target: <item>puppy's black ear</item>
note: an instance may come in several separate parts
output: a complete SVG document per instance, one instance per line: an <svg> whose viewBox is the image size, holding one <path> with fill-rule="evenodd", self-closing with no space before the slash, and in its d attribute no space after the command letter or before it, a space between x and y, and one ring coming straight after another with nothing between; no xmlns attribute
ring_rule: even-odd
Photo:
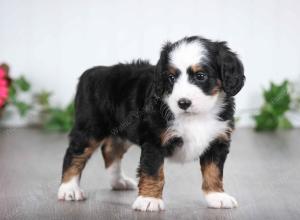
<svg viewBox="0 0 300 220"><path fill-rule="evenodd" d="M218 45L218 50L217 61L219 68L220 80L221 78L223 89L227 95L232 96L236 95L241 89L243 87L245 79L244 72L243 64L242 63L234 52L233 52L227 47L226 42L219 42Z"/></svg>
<svg viewBox="0 0 300 220"><path fill-rule="evenodd" d="M153 94L156 98L160 98L162 96L163 92L163 88L162 73L162 63L160 58L159 60L155 67L154 77L153 86L152 85L153 90Z"/></svg>
<svg viewBox="0 0 300 220"><path fill-rule="evenodd" d="M156 96L160 97L163 95L165 87L164 84L164 75L163 75L166 70L166 64L168 63L169 59L169 53L171 49L172 43L168 41L163 45L163 46L160 53L160 57L158 62L156 65L154 78L155 90Z"/></svg>

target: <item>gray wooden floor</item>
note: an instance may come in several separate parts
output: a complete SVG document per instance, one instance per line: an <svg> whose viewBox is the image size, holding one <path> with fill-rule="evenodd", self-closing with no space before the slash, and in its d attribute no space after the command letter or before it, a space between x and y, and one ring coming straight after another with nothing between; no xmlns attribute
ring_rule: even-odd
<svg viewBox="0 0 300 220"><path fill-rule="evenodd" d="M201 191L201 176L198 162L191 163L184 165L166 164L166 183L164 195L167 211L159 213L142 213L131 210L131 205L137 195L136 191L127 192L111 191L100 152L96 152L88 164L82 177L82 186L88 196L88 200L81 202L60 202L56 200L56 195L59 184L62 160L67 144L67 139L65 135L43 133L42 131L31 129L9 129L0 131L0 219L112 219L214 219L218 220L233 219L285 219L300 219L300 159L300 130L270 134L258 134L248 129L239 129L234 133L232 148L225 167L224 181L226 191L236 197L239 203L239 208L231 210L223 210L207 209ZM125 156L124 163L124 169L128 175L134 178L139 156L139 148L133 146Z"/></svg>

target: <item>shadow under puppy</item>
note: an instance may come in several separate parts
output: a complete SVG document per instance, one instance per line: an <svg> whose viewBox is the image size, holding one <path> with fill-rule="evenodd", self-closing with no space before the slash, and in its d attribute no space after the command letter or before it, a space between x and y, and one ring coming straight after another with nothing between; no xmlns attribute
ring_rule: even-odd
<svg viewBox="0 0 300 220"><path fill-rule="evenodd" d="M65 155L63 166L62 182L58 194L59 200L83 200L84 196L79 184L81 174L87 160L100 145L106 168L110 174L110 182L113 189L120 190L136 189L136 182L128 177L122 172L121 163L122 157L132 143L139 145L141 149L140 164L138 169L139 185L138 183L139 194L132 207L136 210L147 211L155 211L164 210L164 204L162 198L164 182L164 160L167 159L181 163L200 159L203 182L202 187L208 206L214 208L232 208L237 206L236 199L225 193L222 180L224 163L229 150L231 135L234 125L234 112L235 106L233 96L237 94L243 86L245 78L242 64L235 53L228 48L225 42L217 42L196 36L184 38L174 43L168 42L163 46L158 63L154 66L145 61L137 61L130 64L119 64L112 66L100 66L87 70L81 77L78 85L75 103L75 124L70 134L70 144Z"/></svg>

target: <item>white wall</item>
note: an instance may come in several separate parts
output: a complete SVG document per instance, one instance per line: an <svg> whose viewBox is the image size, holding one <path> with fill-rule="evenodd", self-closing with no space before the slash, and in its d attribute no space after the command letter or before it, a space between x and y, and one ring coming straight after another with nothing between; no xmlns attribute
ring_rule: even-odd
<svg viewBox="0 0 300 220"><path fill-rule="evenodd" d="M208 1L198 0L174 0L170 1L156 0L147 1L137 0L133 1L117 0L104 1L94 0L0 0L0 62L6 62L11 65L13 77L24 73L34 85L33 89L37 91L43 88L55 91L54 102L58 104L63 104L67 102L73 97L78 76L86 69L95 65L107 65L122 61L129 61L134 58L146 58L155 63L158 58L160 48L163 42L167 40L175 41L187 35L200 35L217 40L227 40L231 48L239 53L244 63L247 79L245 88L237 97L237 107L239 112L249 109L257 108L261 103L261 88L267 85L270 80L279 81L285 78L296 79L300 72L300 24L300 2L296 0L212 0Z"/></svg>

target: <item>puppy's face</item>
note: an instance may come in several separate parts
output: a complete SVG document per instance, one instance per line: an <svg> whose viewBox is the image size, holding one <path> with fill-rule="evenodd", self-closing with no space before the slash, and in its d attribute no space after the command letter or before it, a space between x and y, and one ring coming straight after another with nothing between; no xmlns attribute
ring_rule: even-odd
<svg viewBox="0 0 300 220"><path fill-rule="evenodd" d="M185 38L173 44L167 43L162 51L158 69L160 73L161 86L163 87L163 98L170 108L174 115L186 114L199 114L209 112L213 110L221 96L220 94L223 92L230 96L234 95L240 90L243 85L244 80L243 69L242 65L234 53L231 52L224 43L214 42L197 37Z"/></svg>

